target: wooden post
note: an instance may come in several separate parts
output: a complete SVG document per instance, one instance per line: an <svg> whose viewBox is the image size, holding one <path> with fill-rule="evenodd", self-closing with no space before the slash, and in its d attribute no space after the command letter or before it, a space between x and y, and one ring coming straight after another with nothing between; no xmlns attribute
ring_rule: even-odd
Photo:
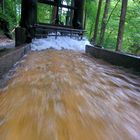
<svg viewBox="0 0 140 140"><path fill-rule="evenodd" d="M121 51L123 39L123 36L125 24L125 20L127 9L128 0L122 0L122 4L121 13L119 27L117 40L116 51Z"/></svg>
<svg viewBox="0 0 140 140"><path fill-rule="evenodd" d="M21 27L17 29L16 32L15 36L16 38L16 44L30 43L32 39L33 35L34 37L33 28L31 28L35 23L36 25L37 19L37 0L22 0L21 15L20 26ZM25 38L26 39L21 40L21 38ZM24 37L23 36L24 34Z"/></svg>
<svg viewBox="0 0 140 140"><path fill-rule="evenodd" d="M85 0L75 0L74 3L74 5L76 9L74 11L73 26L75 28L83 29L84 27L84 19L85 5Z"/></svg>
<svg viewBox="0 0 140 140"><path fill-rule="evenodd" d="M55 6L53 6L52 17L52 22L50 23L55 24L56 17L57 13L57 7Z"/></svg>
<svg viewBox="0 0 140 140"><path fill-rule="evenodd" d="M60 0L55 0L56 8L56 15L55 20L56 18L55 23L56 24L58 25L59 23L59 6Z"/></svg>
<svg viewBox="0 0 140 140"><path fill-rule="evenodd" d="M75 10L71 9L70 14L70 26L73 26L73 21L74 11ZM71 5L73 8L74 6L74 0L72 0Z"/></svg>
<svg viewBox="0 0 140 140"><path fill-rule="evenodd" d="M20 26L26 28L27 28L33 25L37 22L37 0L22 0L22 4L21 17Z"/></svg>

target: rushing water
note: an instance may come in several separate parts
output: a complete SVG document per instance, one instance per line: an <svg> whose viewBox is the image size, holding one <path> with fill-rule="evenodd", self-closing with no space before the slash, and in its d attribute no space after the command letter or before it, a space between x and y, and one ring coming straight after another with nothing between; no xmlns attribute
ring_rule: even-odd
<svg viewBox="0 0 140 140"><path fill-rule="evenodd" d="M25 58L25 60L16 68L16 72L5 88L0 90L0 140L140 140L140 77L129 73L126 71L113 66L80 53L67 51L46 50L48 51L37 52L33 52Z"/></svg>

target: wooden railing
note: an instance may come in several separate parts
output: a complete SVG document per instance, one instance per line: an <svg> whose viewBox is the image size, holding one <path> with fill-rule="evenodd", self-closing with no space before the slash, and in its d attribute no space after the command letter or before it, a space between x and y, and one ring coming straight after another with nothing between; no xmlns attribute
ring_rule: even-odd
<svg viewBox="0 0 140 140"><path fill-rule="evenodd" d="M81 39L83 39L83 36L86 31L82 29L73 29L72 27L62 26L58 26L46 24L47 25L41 24L36 24L32 27L33 29L33 37L36 38L42 38L50 36L55 36L56 39L58 36L66 36L73 37L77 37Z"/></svg>

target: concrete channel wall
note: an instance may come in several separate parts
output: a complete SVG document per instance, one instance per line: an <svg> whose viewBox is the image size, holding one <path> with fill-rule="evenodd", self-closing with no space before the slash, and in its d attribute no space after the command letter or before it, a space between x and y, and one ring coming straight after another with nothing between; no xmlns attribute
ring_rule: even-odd
<svg viewBox="0 0 140 140"><path fill-rule="evenodd" d="M26 45L21 46L16 49L13 51L1 57L0 58L0 79L1 79L3 75L7 73L10 69L10 67L11 69L13 65L19 60L29 51L30 51L30 44L26 44Z"/></svg>
<svg viewBox="0 0 140 140"><path fill-rule="evenodd" d="M5 49L10 49L15 48L15 42L11 41L10 43L8 42L9 43L5 42L0 43L0 50L4 49L7 48Z"/></svg>
<svg viewBox="0 0 140 140"><path fill-rule="evenodd" d="M104 60L114 65L126 67L124 68L131 68L135 70L136 71L140 72L140 57L130 55L117 52L114 52L100 48L87 45L86 46L86 53L88 53L96 58L99 58Z"/></svg>

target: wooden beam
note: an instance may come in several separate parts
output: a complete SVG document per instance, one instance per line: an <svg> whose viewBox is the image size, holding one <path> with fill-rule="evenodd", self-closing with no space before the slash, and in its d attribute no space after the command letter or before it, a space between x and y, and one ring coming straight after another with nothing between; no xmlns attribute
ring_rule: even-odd
<svg viewBox="0 0 140 140"><path fill-rule="evenodd" d="M54 6L57 6L57 2L53 1L45 0L38 0L39 3L42 3ZM61 7L69 9L76 9L76 7L72 6L71 6L60 4L59 7Z"/></svg>
<svg viewBox="0 0 140 140"><path fill-rule="evenodd" d="M61 4L60 7L71 9L73 9L73 10L78 8L72 6L64 5Z"/></svg>
<svg viewBox="0 0 140 140"><path fill-rule="evenodd" d="M55 1L43 0L38 0L39 3L42 3L51 5L56 6L56 2Z"/></svg>

